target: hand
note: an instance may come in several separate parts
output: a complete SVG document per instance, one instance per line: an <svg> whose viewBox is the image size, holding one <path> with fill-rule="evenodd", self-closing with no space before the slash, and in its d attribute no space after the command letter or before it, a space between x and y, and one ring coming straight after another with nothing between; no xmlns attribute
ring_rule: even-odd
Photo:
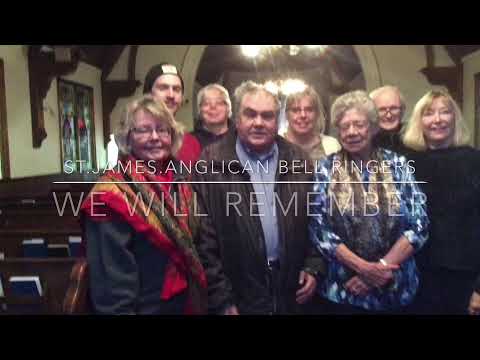
<svg viewBox="0 0 480 360"><path fill-rule="evenodd" d="M390 282L394 278L393 271L399 269L399 265L391 264L384 265L380 263L367 262L366 264L361 267L359 274L362 280L371 286L379 288L384 286Z"/></svg>
<svg viewBox="0 0 480 360"><path fill-rule="evenodd" d="M480 295L478 292L474 291L471 297L468 309L469 314L472 315L480 315Z"/></svg>
<svg viewBox="0 0 480 360"><path fill-rule="evenodd" d="M231 305L233 306L229 306L224 312L224 315L239 315L239 313L237 307L235 305Z"/></svg>
<svg viewBox="0 0 480 360"><path fill-rule="evenodd" d="M358 276L354 276L347 282L346 282L344 286L347 290L355 295L360 296L366 296L372 289L372 287L367 284Z"/></svg>
<svg viewBox="0 0 480 360"><path fill-rule="evenodd" d="M298 304L303 304L307 302L314 294L317 284L315 277L311 275L304 271L301 271L299 277L299 285L303 285L296 293L296 300Z"/></svg>

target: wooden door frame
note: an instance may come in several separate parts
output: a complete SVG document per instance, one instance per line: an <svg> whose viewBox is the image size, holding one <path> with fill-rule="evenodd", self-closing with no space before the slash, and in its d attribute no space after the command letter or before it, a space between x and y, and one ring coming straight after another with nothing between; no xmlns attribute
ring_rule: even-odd
<svg viewBox="0 0 480 360"><path fill-rule="evenodd" d="M0 57L0 137L1 165L2 175L1 179L9 179L11 175L10 172L9 151L7 118L6 97L5 75L4 66L4 61Z"/></svg>

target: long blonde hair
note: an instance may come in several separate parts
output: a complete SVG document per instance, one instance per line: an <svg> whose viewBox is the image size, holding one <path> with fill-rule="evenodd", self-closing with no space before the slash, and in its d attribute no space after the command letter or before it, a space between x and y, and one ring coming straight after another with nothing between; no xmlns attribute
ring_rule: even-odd
<svg viewBox="0 0 480 360"><path fill-rule="evenodd" d="M470 133L464 121L460 108L451 96L447 92L436 90L431 90L424 95L417 103L414 108L412 115L408 121L403 137L403 141L406 146L417 151L423 151L427 149L427 145L424 136L422 122L422 118L426 110L430 108L434 100L441 98L445 100L447 105L454 113L455 126L452 146L456 147L468 144L470 139Z"/></svg>

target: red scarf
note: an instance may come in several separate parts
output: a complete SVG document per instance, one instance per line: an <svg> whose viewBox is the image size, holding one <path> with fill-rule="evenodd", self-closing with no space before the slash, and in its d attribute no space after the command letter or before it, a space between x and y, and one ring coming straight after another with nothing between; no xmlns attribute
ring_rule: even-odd
<svg viewBox="0 0 480 360"><path fill-rule="evenodd" d="M130 173L124 174L117 171L108 171L99 181L107 184L96 184L87 198L81 206L81 210L94 221L109 221L116 219L128 222L136 232L145 234L146 238L150 241L161 251L169 257L170 261L166 269L161 299L166 301L188 289L190 294L187 303L186 313L200 313L204 311L202 289L206 289L206 277L193 244L193 235L189 225L190 216L176 216L172 214L185 214L190 215L190 206L192 199L192 190L188 184L179 183L176 195L180 200L180 206L177 210L170 192L174 175L174 171L158 172L154 175L145 173L141 174L135 171L135 159L128 157L124 162L131 161L132 165ZM151 182L144 184L114 184L119 181ZM148 209L152 194L155 193L151 211L146 216L143 210ZM135 197L138 193L142 194L133 213ZM92 215L104 212L108 216L98 217ZM165 184L151 183L152 181L169 182ZM155 206L159 207L163 211L154 211ZM97 203L105 204L98 207Z"/></svg>

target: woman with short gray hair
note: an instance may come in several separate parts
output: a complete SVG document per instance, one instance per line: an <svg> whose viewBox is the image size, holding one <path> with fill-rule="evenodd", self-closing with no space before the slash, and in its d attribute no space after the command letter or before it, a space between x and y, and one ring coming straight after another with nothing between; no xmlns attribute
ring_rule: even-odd
<svg viewBox="0 0 480 360"><path fill-rule="evenodd" d="M232 106L228 90L219 84L209 84L201 89L197 96L197 108L198 116L195 122L195 126L194 130L191 134L197 138L202 148L220 140L225 136L233 131L234 127L231 120L232 112Z"/></svg>

